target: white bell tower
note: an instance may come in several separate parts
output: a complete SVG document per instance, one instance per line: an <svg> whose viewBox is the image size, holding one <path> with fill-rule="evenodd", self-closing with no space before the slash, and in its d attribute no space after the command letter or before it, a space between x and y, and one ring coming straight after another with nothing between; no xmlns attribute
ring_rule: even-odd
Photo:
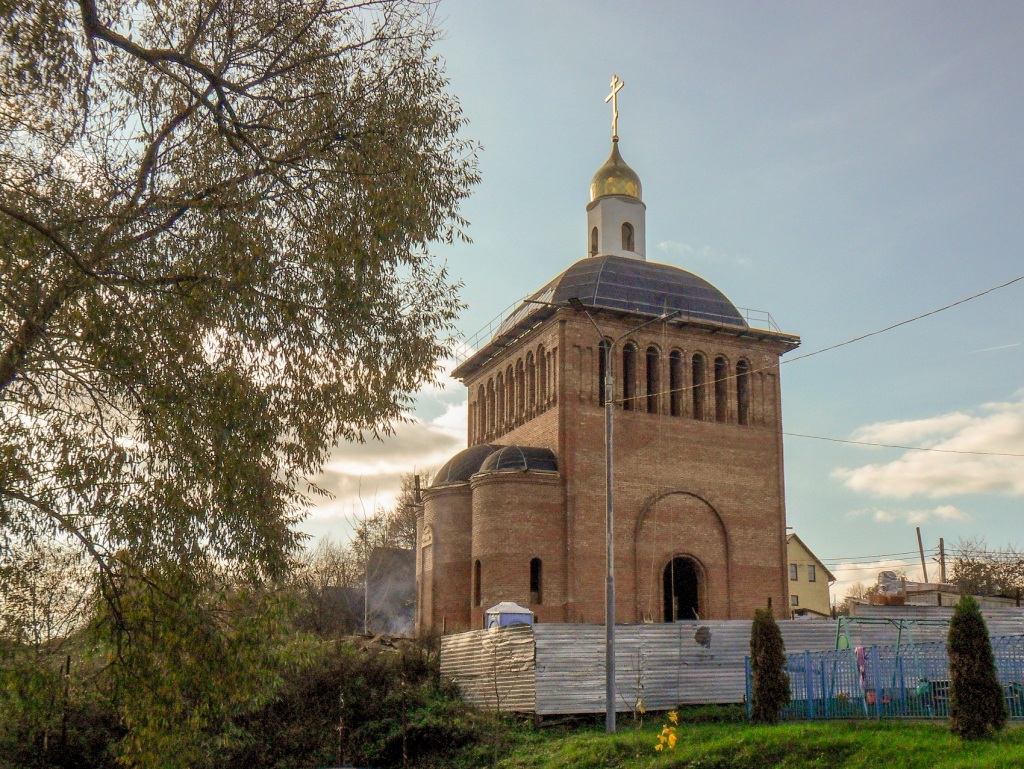
<svg viewBox="0 0 1024 769"><path fill-rule="evenodd" d="M612 255L645 260L645 217L646 207L642 200L642 189L639 177L623 160L618 147L617 122L618 118L617 95L625 83L615 75L611 83L612 91L605 101L613 103L612 138L612 149L608 160L593 176L590 188L590 201L587 207L588 231L588 252L590 256Z"/></svg>

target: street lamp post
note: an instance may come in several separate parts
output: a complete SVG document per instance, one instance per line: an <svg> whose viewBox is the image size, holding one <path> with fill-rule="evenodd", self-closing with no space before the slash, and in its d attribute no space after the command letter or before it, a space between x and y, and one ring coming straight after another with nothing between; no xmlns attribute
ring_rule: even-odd
<svg viewBox="0 0 1024 769"><path fill-rule="evenodd" d="M652 323L667 320L681 313L679 309L647 320L619 336L606 347L604 381L605 434L606 520L606 732L610 734L616 732L615 687L615 603L614 553L614 504L613 481L613 403L614 387L612 369L612 355L617 344L631 334ZM583 312L597 331L601 344L605 343L605 336L595 322L586 305L576 296L567 300L572 309Z"/></svg>

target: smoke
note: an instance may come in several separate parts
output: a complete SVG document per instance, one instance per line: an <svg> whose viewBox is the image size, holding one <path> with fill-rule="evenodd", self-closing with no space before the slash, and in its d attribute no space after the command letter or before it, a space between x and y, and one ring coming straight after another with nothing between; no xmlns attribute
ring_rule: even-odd
<svg viewBox="0 0 1024 769"><path fill-rule="evenodd" d="M376 548L371 551L367 567L366 599L367 613L367 631L372 634L381 634L411 636L413 632L416 593L415 576L415 556L413 550L394 548Z"/></svg>

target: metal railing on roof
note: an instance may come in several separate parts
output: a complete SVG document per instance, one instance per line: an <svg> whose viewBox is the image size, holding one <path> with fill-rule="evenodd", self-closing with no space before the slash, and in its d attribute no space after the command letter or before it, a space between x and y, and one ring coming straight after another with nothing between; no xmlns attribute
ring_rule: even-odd
<svg viewBox="0 0 1024 769"><path fill-rule="evenodd" d="M507 332L520 326L519 321L524 321L531 316L541 314L541 309L552 306L545 303L546 298L533 294L512 303L471 336L458 341L453 356L457 367L469 359L484 346L494 341ZM736 307L738 311L752 330L761 330L777 333L783 333L769 311L740 307ZM526 324L516 333L511 333L506 341L513 341L531 328L533 324ZM684 314L673 322L677 322L689 320ZM544 313L545 318L550 313Z"/></svg>

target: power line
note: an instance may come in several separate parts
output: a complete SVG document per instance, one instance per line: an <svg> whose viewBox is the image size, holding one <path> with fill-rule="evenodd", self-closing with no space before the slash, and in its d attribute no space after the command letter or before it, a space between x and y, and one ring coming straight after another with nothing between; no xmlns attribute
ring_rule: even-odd
<svg viewBox="0 0 1024 769"><path fill-rule="evenodd" d="M945 305L874 331L863 334L829 346L793 357L780 360L779 365L790 363L818 355L892 330L950 309L1024 280L1024 274L997 285ZM697 384L686 385L681 387L664 389L642 395L635 395L628 399L638 404L647 397L686 392L711 385L716 382L737 379L740 375L736 373ZM776 368L773 364L757 368L751 368L746 374L748 375L765 371L772 371ZM617 399L613 401L620 405L625 398ZM1022 456L1012 454L1007 456Z"/></svg>
<svg viewBox="0 0 1024 769"><path fill-rule="evenodd" d="M829 571L834 575L838 573L863 572L868 572L876 570L882 571L889 570L920 569L920 563L912 561L888 564L883 567L869 567L871 566L857 567L829 568Z"/></svg>
<svg viewBox="0 0 1024 769"><path fill-rule="evenodd" d="M907 450L969 455L1024 458L1024 454L1016 453L989 452L946 449L880 443L836 438L789 432L784 431L783 435L840 443Z"/></svg>
<svg viewBox="0 0 1024 769"><path fill-rule="evenodd" d="M826 565L848 566L859 569L861 564L868 566L882 560L891 559L897 564L904 563L912 565L919 565L918 550L887 553L841 557L819 557L820 561ZM978 551L975 557L981 560L994 556L1006 556L1024 559L1024 552L1012 549L988 549ZM958 548L956 544L952 544L946 547L946 558L955 560L960 557ZM925 558L938 558L940 550L936 547L925 548Z"/></svg>
<svg viewBox="0 0 1024 769"><path fill-rule="evenodd" d="M789 363L801 360L851 344L886 332L952 308L1011 285L1024 279L1023 275L951 303L875 331L870 332L836 344L784 360L781 363Z"/></svg>
<svg viewBox="0 0 1024 769"><path fill-rule="evenodd" d="M920 562L918 558L912 559L886 559L885 563L872 562L856 563L824 564L831 571L880 571L885 570L900 569L908 567L920 567Z"/></svg>
<svg viewBox="0 0 1024 769"><path fill-rule="evenodd" d="M915 557L919 555L918 550L899 553L873 555L866 555L843 558L830 558L820 559L824 564L846 565L846 564L855 565L859 563L875 563L880 560L885 560L889 559L898 561L907 558ZM926 550L926 555L931 556L937 554L937 549L931 548Z"/></svg>

